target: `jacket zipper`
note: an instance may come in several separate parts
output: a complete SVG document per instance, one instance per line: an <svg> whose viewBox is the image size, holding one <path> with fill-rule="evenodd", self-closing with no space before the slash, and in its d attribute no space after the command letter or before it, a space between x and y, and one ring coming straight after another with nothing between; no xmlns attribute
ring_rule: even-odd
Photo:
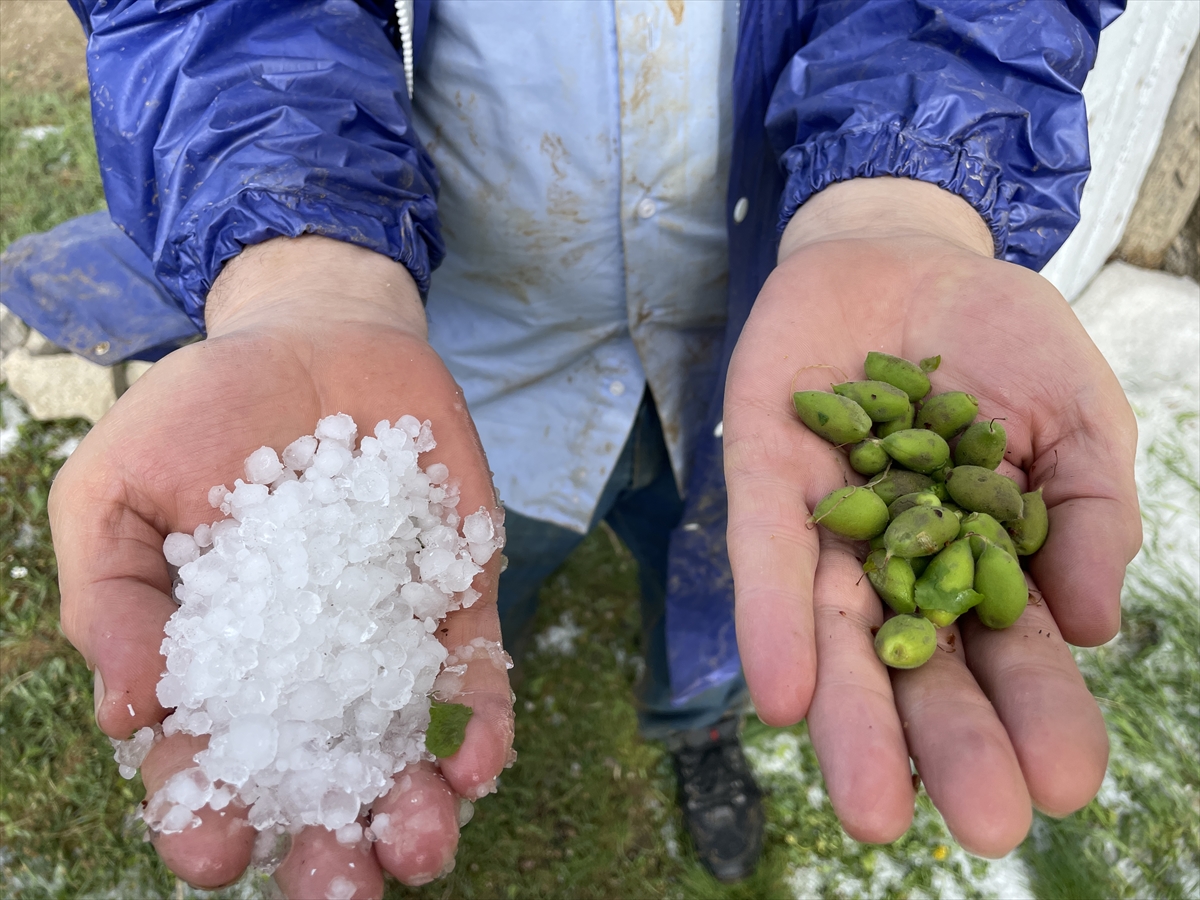
<svg viewBox="0 0 1200 900"><path fill-rule="evenodd" d="M409 100L413 98L413 58L414 0L395 0L394 5L400 41L404 72Z"/></svg>

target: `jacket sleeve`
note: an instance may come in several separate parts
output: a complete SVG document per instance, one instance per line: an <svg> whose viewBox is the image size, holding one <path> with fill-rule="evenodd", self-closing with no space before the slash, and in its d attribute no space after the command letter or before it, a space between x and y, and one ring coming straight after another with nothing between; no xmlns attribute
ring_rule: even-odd
<svg viewBox="0 0 1200 900"><path fill-rule="evenodd" d="M1039 270L1062 244L1079 219L1079 198L1089 171L1087 117L1081 87L1094 62L1100 29L1118 16L1124 1L1096 0L841 0L834 2L801 2L799 29L803 44L784 68L771 97L766 120L769 138L786 172L780 228L807 198L834 182L860 177L897 176L933 182L967 199L990 226L998 257Z"/></svg>
<svg viewBox="0 0 1200 900"><path fill-rule="evenodd" d="M437 177L431 161L414 134L402 62L390 40L388 3L336 0L70 0L88 33L88 62L95 133L105 191L112 218L153 261L155 274L168 292L201 329L205 297L224 262L245 247L276 237L315 233L361 245L405 264L424 296L431 272L445 254L436 216Z"/></svg>

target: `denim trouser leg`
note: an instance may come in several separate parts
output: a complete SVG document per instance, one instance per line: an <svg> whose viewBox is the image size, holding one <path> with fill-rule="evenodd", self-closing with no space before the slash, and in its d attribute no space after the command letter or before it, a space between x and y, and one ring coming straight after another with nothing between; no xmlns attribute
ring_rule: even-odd
<svg viewBox="0 0 1200 900"><path fill-rule="evenodd" d="M647 738L662 739L673 732L712 725L730 711L740 710L746 699L745 683L741 676L715 687L681 705L672 705L665 637L666 574L669 537L683 510L653 402L647 394L625 447L604 490L592 524L605 518L629 548L638 564L641 593L641 615L646 671L637 691L640 732ZM499 584L499 611L506 644L517 643L536 611L540 585L583 539L582 534L510 511L506 516L508 566Z"/></svg>

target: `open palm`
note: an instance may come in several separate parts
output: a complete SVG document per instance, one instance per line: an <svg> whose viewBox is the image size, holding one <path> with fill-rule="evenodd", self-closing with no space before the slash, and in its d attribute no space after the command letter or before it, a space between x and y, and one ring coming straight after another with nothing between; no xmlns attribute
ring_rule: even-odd
<svg viewBox="0 0 1200 900"><path fill-rule="evenodd" d="M168 712L159 706L154 690L165 664L159 652L164 624L175 609L161 543L169 531L189 531L217 516L207 503L208 488L241 477L244 457L264 444L280 450L300 435L311 433L319 417L347 412L368 432L378 420L409 414L432 422L438 445L421 463L443 462L461 482L462 510L496 506L487 464L458 387L422 336L384 317L343 315L309 319L302 312L286 317L251 317L215 337L170 354L133 386L81 444L56 479L49 506L59 564L64 632L98 672L97 720L109 736L127 739L134 729L160 722ZM506 672L486 663L470 668L461 700L476 709L460 752L436 766L427 763L409 767L390 794L376 802L373 812L401 813L384 841L341 846L327 830L312 827L301 834L275 877L290 897L326 896L329 883L339 876L355 886L354 897L380 896L384 869L412 885L428 881L447 868L457 847L459 797L476 798L488 790L508 759L512 740L512 711ZM249 863L254 832L231 806L219 813L203 809L199 826L178 834L155 836L156 847L168 866L190 883L211 888L235 879ZM475 581L484 598L469 609L453 612L440 636L451 650L477 637L500 640L494 601L500 562L498 553ZM150 794L174 772L189 765L205 739L176 735L157 744L141 770Z"/></svg>
<svg viewBox="0 0 1200 900"><path fill-rule="evenodd" d="M873 239L844 238L807 244L782 261L761 292L732 359L726 393L724 435L730 509L729 550L736 585L738 645L758 713L767 723L783 725L807 716L832 803L849 834L863 841L891 841L911 822L914 795L910 758L952 833L969 850L987 856L1003 855L1029 830L1032 806L1060 816L1087 803L1099 788L1108 756L1103 721L1065 642L1091 646L1113 637L1119 625L1119 595L1126 565L1139 547L1141 531L1133 475L1136 424L1117 380L1060 295L1039 275L936 237L905 236ZM862 378L863 360L871 349L915 360L940 354L941 366L933 375L934 391L963 390L978 397L980 417L1003 417L1010 443L1001 469L1026 490L1043 486L1051 522L1048 542L1030 562L1034 601L1014 627L993 633L970 616L939 633L940 653L918 670L889 672L874 656L871 631L883 621L882 606L862 574L863 547L805 524L810 511L830 489L864 480L850 469L845 456L797 422L790 400L793 390L828 389L831 383Z"/></svg>

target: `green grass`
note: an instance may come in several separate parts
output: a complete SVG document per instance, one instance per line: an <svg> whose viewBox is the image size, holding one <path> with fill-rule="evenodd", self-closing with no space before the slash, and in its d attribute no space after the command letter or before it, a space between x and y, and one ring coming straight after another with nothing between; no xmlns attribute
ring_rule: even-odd
<svg viewBox="0 0 1200 900"><path fill-rule="evenodd" d="M532 654L517 694L517 762L464 831L455 873L418 891L389 886L389 895L434 898L581 897L747 898L752 897L1012 897L1027 893L1042 899L1200 896L1200 662L1200 616L1195 578L1173 562L1173 537L1200 501L1195 458L1195 413L1183 414L1176 431L1144 454L1148 548L1130 572L1121 637L1105 647L1076 654L1107 719L1113 746L1109 775L1097 801L1063 821L1038 818L1031 836L1012 858L994 864L972 858L956 847L924 795L911 832L888 848L858 844L843 834L829 805L805 728L771 729L752 719L746 729L747 750L767 791L768 820L764 863L751 881L731 888L717 883L697 864L680 824L669 761L659 746L638 739L631 692L637 669L636 572L626 552L603 531L592 535L545 587L537 628L543 631L569 612L583 632L572 655ZM35 898L196 896L162 867L131 817L141 785L118 778L107 742L92 725L91 675L58 630L56 572L44 505L63 440L85 434L86 423L24 424L15 448L0 463L0 897ZM102 204L84 95L19 97L0 96L0 246ZM211 897L261 897L264 879L252 877ZM64 126L40 142L21 138L19 130L37 125Z"/></svg>
<svg viewBox="0 0 1200 900"><path fill-rule="evenodd" d="M54 93L26 94L7 88L0 92L0 248L24 234L46 230L67 219L103 208L104 202L90 121L90 109L86 92L64 95ZM39 140L26 130L40 126L54 129Z"/></svg>

